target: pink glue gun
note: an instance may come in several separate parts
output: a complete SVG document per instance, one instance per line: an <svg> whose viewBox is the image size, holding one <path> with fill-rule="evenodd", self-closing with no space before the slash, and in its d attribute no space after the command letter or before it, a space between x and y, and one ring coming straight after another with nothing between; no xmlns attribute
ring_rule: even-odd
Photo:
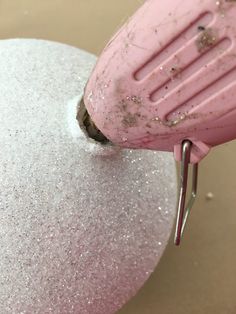
<svg viewBox="0 0 236 314"><path fill-rule="evenodd" d="M209 152L211 147L236 139L236 0L147 0L136 13L118 32L107 45L98 61L85 90L84 103L89 119L88 128L93 129L92 133L117 145L124 148L157 150L173 152L177 161L182 162L179 204L176 230L175 243L179 245L189 213L196 197L197 185L198 164ZM185 207L189 163L193 163L193 178L192 195L189 203Z"/></svg>

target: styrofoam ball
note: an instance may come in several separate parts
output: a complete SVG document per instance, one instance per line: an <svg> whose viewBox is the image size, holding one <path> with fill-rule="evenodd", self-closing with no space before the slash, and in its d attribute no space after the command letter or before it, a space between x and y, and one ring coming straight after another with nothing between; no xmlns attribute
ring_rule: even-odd
<svg viewBox="0 0 236 314"><path fill-rule="evenodd" d="M88 53L66 45L44 41L43 40L1 40L0 43L0 201L0 313L9 314L31 313L90 314L109 314L114 313L137 292L153 271L162 255L170 235L175 215L176 197L176 179L175 164L171 154L158 152L144 151L119 150L109 145L103 146L88 139L80 129L76 116L83 90L96 58Z"/></svg>

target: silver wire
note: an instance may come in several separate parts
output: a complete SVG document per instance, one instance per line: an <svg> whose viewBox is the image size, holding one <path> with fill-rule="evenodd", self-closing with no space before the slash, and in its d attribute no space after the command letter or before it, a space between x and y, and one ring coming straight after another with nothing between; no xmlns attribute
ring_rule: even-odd
<svg viewBox="0 0 236 314"><path fill-rule="evenodd" d="M182 160L181 164L180 183L180 187L178 207L177 218L175 237L175 245L180 245L181 240L183 236L187 221L191 210L193 206L197 196L198 172L198 163L193 165L192 182L192 186L191 197L186 207L185 208L186 202L186 197L188 185L188 175L190 162L192 143L187 140L182 143Z"/></svg>

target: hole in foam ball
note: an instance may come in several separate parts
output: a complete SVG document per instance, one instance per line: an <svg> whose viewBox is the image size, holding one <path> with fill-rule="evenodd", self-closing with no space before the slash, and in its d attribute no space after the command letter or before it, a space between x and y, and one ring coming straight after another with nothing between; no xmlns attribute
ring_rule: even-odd
<svg viewBox="0 0 236 314"><path fill-rule="evenodd" d="M80 104L79 104L77 113L77 117L76 117L81 129L82 129L86 136L91 139L103 145L110 144L112 144L110 142L102 133L96 126L92 120L84 104L83 100L81 100Z"/></svg>

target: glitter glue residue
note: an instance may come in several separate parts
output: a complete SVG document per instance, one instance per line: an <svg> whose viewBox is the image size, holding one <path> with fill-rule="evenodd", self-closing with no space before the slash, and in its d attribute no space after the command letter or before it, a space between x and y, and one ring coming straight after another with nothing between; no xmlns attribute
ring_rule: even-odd
<svg viewBox="0 0 236 314"><path fill-rule="evenodd" d="M80 50L65 45L35 40L2 40L0 44L1 53L0 68L0 238L0 313L9 314L49 314L113 314L136 293L153 271L163 252L170 235L175 215L176 195L176 180L175 165L171 154L146 151L118 151L114 154L105 155L98 153L93 142L94 149L85 149L87 139L79 136L73 118L74 106L82 93L88 77L95 62L95 57Z"/></svg>

